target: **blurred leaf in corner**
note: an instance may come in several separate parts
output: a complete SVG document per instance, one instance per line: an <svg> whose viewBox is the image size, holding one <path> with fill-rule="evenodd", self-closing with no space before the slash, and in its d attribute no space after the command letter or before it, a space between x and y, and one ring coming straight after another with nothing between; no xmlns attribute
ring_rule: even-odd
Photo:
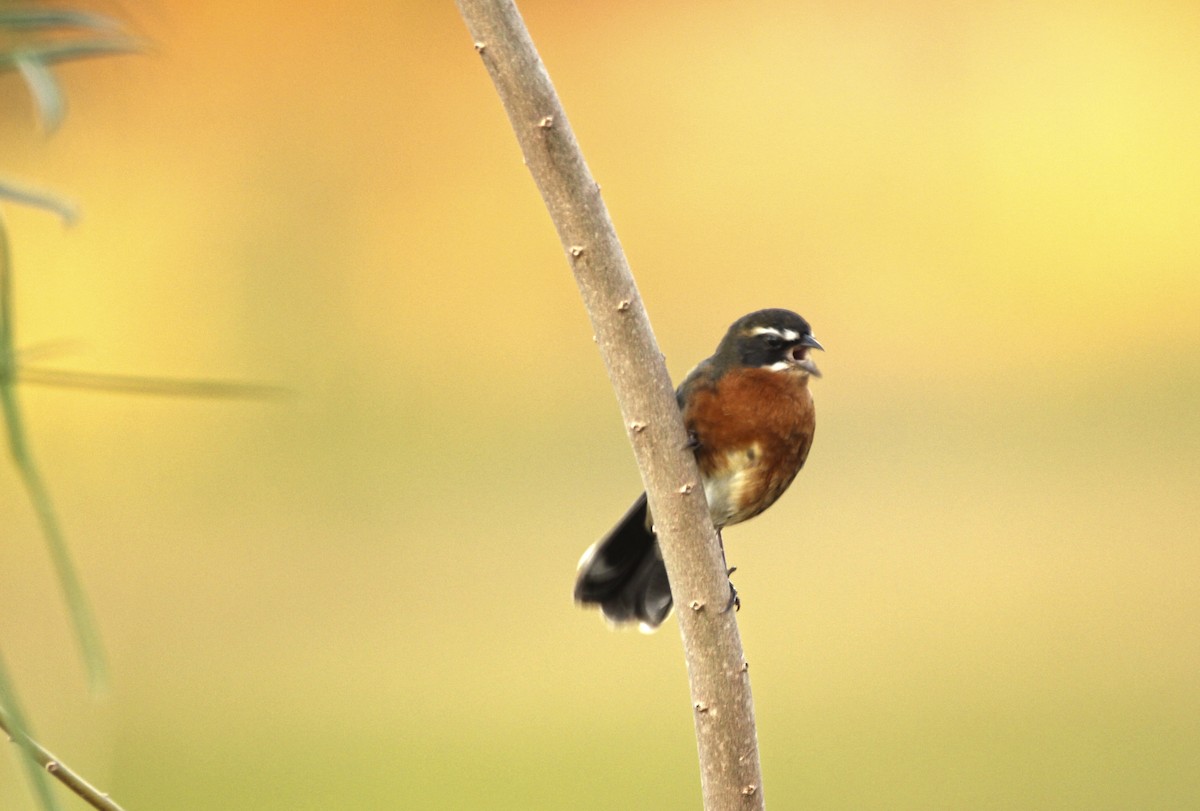
<svg viewBox="0 0 1200 811"><path fill-rule="evenodd" d="M140 42L126 34L118 21L106 16L90 12L29 6L0 9L0 70L17 70L29 89L45 131L50 134L57 129L65 116L66 106L65 97L51 68L55 63L93 57L136 52L141 49Z"/></svg>
<svg viewBox="0 0 1200 811"><path fill-rule="evenodd" d="M48 489L33 458L24 426L16 387L18 382L115 392L170 396L272 400L291 394L283 388L258 384L89 373L33 367L27 363L49 353L35 349L19 354L15 348L10 255L6 228L0 215L0 407L9 454L33 505L61 585L93 690L102 690L107 680L107 670L96 624L65 542ZM45 133L58 129L66 114L65 96L52 68L60 62L141 51L144 44L126 34L121 23L107 16L90 12L40 7L34 4L17 7L0 4L0 72L16 71L27 85ZM44 811L57 811L58 806L45 774L35 761L28 726L4 662L0 658L0 718L13 741L22 748L34 793ZM0 178L0 200L43 209L59 216L67 226L77 218L76 206L55 194Z"/></svg>
<svg viewBox="0 0 1200 811"><path fill-rule="evenodd" d="M125 33L119 21L93 12L30 5L0 7L0 71L15 70L21 75L30 91L44 129L50 134L62 123L66 108L64 95L51 67L56 63L91 57L135 52L141 45ZM16 394L17 367L13 336L11 291L12 285L7 236L0 220L0 401L10 453L39 519L66 599L93 689L101 689L107 678L102 650L95 624L67 549L47 489L31 455ZM0 198L57 213L69 226L76 218L76 207L57 196L0 178Z"/></svg>
<svg viewBox="0 0 1200 811"><path fill-rule="evenodd" d="M51 67L56 63L83 58L132 52L140 49L137 41L127 36L118 21L95 13L32 6L0 8L0 71L16 70L27 84L44 131L52 134L62 122L66 111L65 97ZM16 392L17 366L13 342L11 270L6 230L0 218L0 403L10 455L38 516L64 593L92 687L100 690L107 680L103 651L92 615L67 549L47 489L29 451ZM44 811L56 811L59 807L46 776L33 757L27 722L4 662L0 658L0 712L6 721L7 733L22 750L32 790ZM49 210L69 225L76 219L76 207L55 195L0 179L0 199Z"/></svg>

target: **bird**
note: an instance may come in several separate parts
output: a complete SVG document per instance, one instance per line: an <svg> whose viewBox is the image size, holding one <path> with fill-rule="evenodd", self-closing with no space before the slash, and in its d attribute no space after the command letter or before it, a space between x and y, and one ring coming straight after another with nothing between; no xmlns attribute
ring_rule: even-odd
<svg viewBox="0 0 1200 811"><path fill-rule="evenodd" d="M825 348L816 340L807 321L791 310L774 308L751 312L732 323L712 356L698 364L675 390L691 449L695 453L711 518L720 539L723 528L755 517L771 506L791 484L809 456L815 429L815 410L808 382L822 375L808 352ZM614 627L636 623L644 631L656 630L672 612L673 597L644 492L610 532L589 548L580 559L574 591L576 604L599 607L605 620ZM741 603L731 585L730 606Z"/></svg>

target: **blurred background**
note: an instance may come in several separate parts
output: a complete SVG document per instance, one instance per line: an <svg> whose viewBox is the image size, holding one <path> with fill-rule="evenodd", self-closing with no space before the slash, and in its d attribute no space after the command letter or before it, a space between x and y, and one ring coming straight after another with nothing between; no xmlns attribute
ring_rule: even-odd
<svg viewBox="0 0 1200 811"><path fill-rule="evenodd" d="M2 172L69 195L84 211L70 231L46 214L5 206L15 262L18 342L78 341L57 369L277 382L297 392L290 402L191 401L24 386L28 428L105 637L114 678L107 697L92 699L33 512L11 467L0 466L0 641L40 739L130 809L692 809L700 802L690 706L675 623L653 636L614 632L570 602L575 562L641 488L573 280L498 101L452 3L194 3L142 0L99 5L153 44L150 53L61 67L71 111L57 136L41 138L28 92L13 73L0 81ZM725 535L740 592L770 807L781 809L1169 809L1200 806L1200 50L1200 10L1193 2L1145 2L1123 8L1060 2L525 2L521 5L621 234L673 376L682 377L739 315L767 305L799 310L827 349L815 389L820 427L806 470L776 508ZM0 757L0 808L34 807L13 750Z"/></svg>

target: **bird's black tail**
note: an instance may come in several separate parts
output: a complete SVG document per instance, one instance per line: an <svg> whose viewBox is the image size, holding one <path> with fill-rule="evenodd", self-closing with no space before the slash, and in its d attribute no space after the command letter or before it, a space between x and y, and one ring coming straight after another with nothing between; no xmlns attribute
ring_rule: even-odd
<svg viewBox="0 0 1200 811"><path fill-rule="evenodd" d="M598 604L607 620L616 624L636 621L645 629L657 628L671 612L672 598L667 574L656 539L651 530L646 499L644 493L610 533L590 548L581 560L574 592L575 601L582 604Z"/></svg>

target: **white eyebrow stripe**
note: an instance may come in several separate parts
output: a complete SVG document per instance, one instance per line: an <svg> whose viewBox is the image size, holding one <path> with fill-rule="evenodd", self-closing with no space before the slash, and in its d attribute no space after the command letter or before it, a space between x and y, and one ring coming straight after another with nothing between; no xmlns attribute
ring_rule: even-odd
<svg viewBox="0 0 1200 811"><path fill-rule="evenodd" d="M788 329L779 329L774 327L764 326L752 328L750 335L754 335L771 334L790 342L800 340L800 334L794 330Z"/></svg>

